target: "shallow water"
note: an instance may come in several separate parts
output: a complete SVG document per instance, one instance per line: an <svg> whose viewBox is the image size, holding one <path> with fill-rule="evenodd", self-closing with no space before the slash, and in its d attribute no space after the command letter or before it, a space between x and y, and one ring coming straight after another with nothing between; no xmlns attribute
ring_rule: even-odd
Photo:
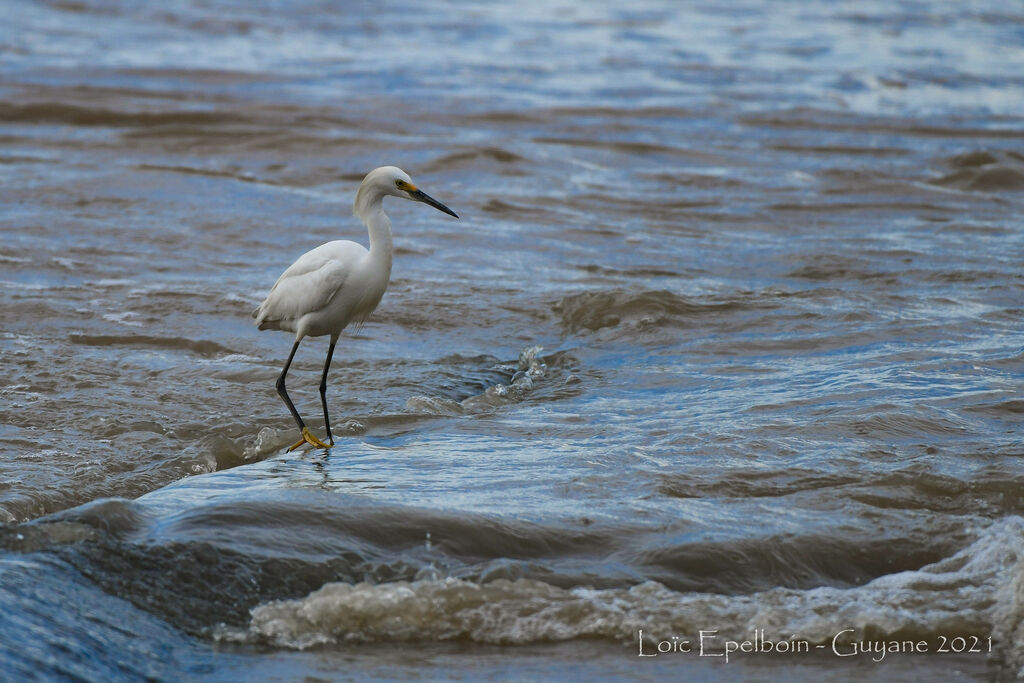
<svg viewBox="0 0 1024 683"><path fill-rule="evenodd" d="M1024 155L1024 15L996 3L750 3L519 4L507 7L395 2L340 11L324 4L51 2L9 4L0 38L0 295L2 299L0 433L0 670L52 679L549 678L843 679L1010 678L1024 667L1024 467L1021 463ZM462 219L392 200L396 252L391 288L368 324L341 337L328 390L337 448L284 454L297 432L273 387L290 345L288 334L255 331L249 316L283 268L306 249L333 238L367 239L349 209L360 178L376 165L397 164ZM771 642L808 643L810 652L639 656L641 628L648 649L718 630L707 654L761 631ZM319 434L318 381L326 340L305 340L288 379L291 396ZM850 628L856 641L926 641L928 652L838 656L831 638Z"/></svg>

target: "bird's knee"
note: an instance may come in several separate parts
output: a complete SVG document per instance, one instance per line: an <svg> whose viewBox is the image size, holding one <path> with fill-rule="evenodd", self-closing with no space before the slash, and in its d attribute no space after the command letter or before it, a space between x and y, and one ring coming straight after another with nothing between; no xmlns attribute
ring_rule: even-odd
<svg viewBox="0 0 1024 683"><path fill-rule="evenodd" d="M280 375L276 382L276 388L278 393L283 395L286 392L285 379L284 375Z"/></svg>

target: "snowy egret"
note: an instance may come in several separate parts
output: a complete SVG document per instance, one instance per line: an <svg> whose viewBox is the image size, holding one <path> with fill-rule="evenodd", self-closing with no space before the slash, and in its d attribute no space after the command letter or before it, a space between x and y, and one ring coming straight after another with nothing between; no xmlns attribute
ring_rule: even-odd
<svg viewBox="0 0 1024 683"><path fill-rule="evenodd" d="M360 323L366 320L380 302L389 282L393 252L391 223L382 206L384 196L393 196L425 203L456 218L453 211L417 188L407 173L394 166L384 166L372 170L359 185L354 204L354 213L368 228L370 250L355 242L344 240L331 241L305 253L283 272L264 301L253 313L258 328L294 332L294 344L276 384L277 391L286 404L301 431L302 439L290 447L289 452L305 443L322 448L334 446L326 400L327 376L337 340L345 327L352 322ZM285 378L300 343L304 337L330 335L330 342L319 388L324 415L328 444L320 440L309 431L286 391Z"/></svg>

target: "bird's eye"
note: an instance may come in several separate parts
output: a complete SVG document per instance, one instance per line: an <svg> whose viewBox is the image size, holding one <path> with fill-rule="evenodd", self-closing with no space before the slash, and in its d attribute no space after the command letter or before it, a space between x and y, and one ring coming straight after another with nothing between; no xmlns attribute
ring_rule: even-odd
<svg viewBox="0 0 1024 683"><path fill-rule="evenodd" d="M406 188L406 184L403 180L399 179L398 178L395 182L397 188L404 190L408 188Z"/></svg>

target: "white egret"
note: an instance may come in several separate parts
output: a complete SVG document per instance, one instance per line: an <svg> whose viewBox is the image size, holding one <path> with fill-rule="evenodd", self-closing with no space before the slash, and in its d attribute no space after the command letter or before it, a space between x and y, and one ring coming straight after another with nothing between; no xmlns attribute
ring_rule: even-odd
<svg viewBox="0 0 1024 683"><path fill-rule="evenodd" d="M406 173L395 166L384 166L370 171L359 186L354 203L354 213L368 228L370 246L368 250L360 244L345 240L331 241L305 253L283 272L264 301L253 313L258 328L294 332L294 344L276 384L277 391L286 404L301 431L302 439L288 449L293 450L305 443L322 448L334 446L326 400L327 375L338 338L348 323L365 321L379 303L389 283L393 252L391 223L382 206L383 198L388 195L425 203L458 219L451 209L419 190ZM289 397L285 385L285 378L302 338L330 335L330 342L319 388L324 415L328 445L310 432Z"/></svg>

